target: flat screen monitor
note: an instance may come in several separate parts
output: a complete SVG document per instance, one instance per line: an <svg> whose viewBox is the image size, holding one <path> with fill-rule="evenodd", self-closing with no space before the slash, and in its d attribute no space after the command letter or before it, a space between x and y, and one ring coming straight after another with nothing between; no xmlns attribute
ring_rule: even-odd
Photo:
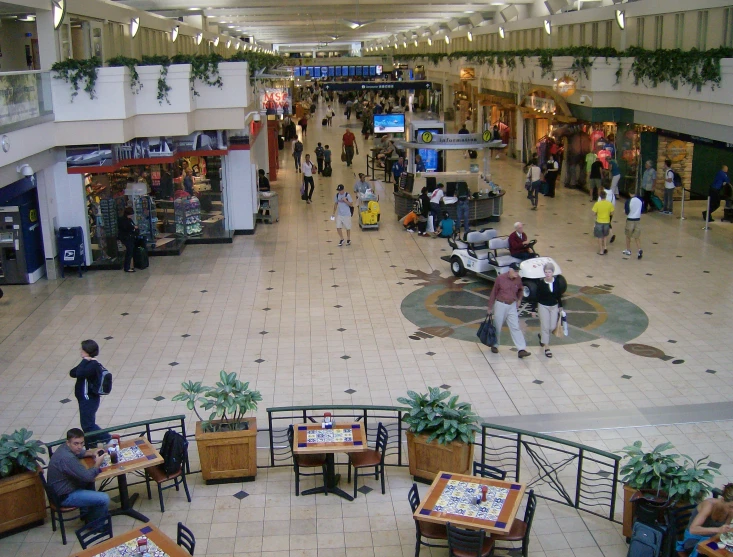
<svg viewBox="0 0 733 557"><path fill-rule="evenodd" d="M314 67L314 73L311 75L315 78L320 78L321 76L321 68L319 67Z"/></svg>
<svg viewBox="0 0 733 557"><path fill-rule="evenodd" d="M356 76L362 76L362 66L356 66L355 68L356 72Z"/></svg>
<svg viewBox="0 0 733 557"><path fill-rule="evenodd" d="M374 120L373 125L374 133L378 134L393 133L405 133L405 117L404 112L400 114L376 114L373 116Z"/></svg>
<svg viewBox="0 0 733 557"><path fill-rule="evenodd" d="M340 66L336 66L334 67L335 77L341 77L342 75L342 67Z"/></svg>
<svg viewBox="0 0 733 557"><path fill-rule="evenodd" d="M375 76L376 74L376 66L370 66L369 69L370 76Z"/></svg>
<svg viewBox="0 0 733 557"><path fill-rule="evenodd" d="M382 75L383 70L383 66L381 65L376 65L375 70L375 74L379 76L380 75Z"/></svg>
<svg viewBox="0 0 733 557"><path fill-rule="evenodd" d="M294 67L294 77L300 77L301 73L301 68L299 67Z"/></svg>
<svg viewBox="0 0 733 557"><path fill-rule="evenodd" d="M419 153L425 166L425 172L436 172L438 169L438 151L434 149L424 149L420 148L422 149L418 149L418 153Z"/></svg>
<svg viewBox="0 0 733 557"><path fill-rule="evenodd" d="M328 76L328 67L325 66L321 68L321 76L324 78Z"/></svg>
<svg viewBox="0 0 733 557"><path fill-rule="evenodd" d="M328 77L334 77L335 75L335 67L333 66L329 66L328 69Z"/></svg>
<svg viewBox="0 0 733 557"><path fill-rule="evenodd" d="M342 66L342 76L344 77L348 77L349 73L349 67L347 66Z"/></svg>
<svg viewBox="0 0 733 557"><path fill-rule="evenodd" d="M348 71L348 72L349 77L354 77L355 75L355 70L356 70L355 66L349 66Z"/></svg>

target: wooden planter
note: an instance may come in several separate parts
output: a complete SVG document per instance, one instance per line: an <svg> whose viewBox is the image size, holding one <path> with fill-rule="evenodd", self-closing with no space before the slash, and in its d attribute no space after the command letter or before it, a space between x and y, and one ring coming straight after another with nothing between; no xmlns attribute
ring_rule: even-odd
<svg viewBox="0 0 733 557"><path fill-rule="evenodd" d="M445 471L462 474L470 474L473 458L473 445L455 441L447 445L438 444L435 440L427 444L427 435L413 433L409 431L406 434L407 440L409 467L410 474L416 479L422 479L431 482L439 471Z"/></svg>
<svg viewBox="0 0 733 557"><path fill-rule="evenodd" d="M0 534L18 529L26 526L43 524L46 516L46 508L44 490L38 473L28 471L0 480Z"/></svg>
<svg viewBox="0 0 733 557"><path fill-rule="evenodd" d="M633 525L635 504L630 501L631 497L637 492L637 490L628 486L629 485L623 484L623 510L622 531L622 535L627 538L631 537Z"/></svg>
<svg viewBox="0 0 733 557"><path fill-rule="evenodd" d="M249 430L218 432L203 432L201 422L197 422L195 436L197 443L203 479L207 482L248 481L253 481L257 472L257 462L256 443L257 427L255 418L247 418L243 421L249 422Z"/></svg>

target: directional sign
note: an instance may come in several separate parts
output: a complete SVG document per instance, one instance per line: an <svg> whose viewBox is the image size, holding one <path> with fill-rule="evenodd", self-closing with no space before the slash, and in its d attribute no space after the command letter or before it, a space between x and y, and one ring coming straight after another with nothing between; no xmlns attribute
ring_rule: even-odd
<svg viewBox="0 0 733 557"><path fill-rule="evenodd" d="M432 83L428 81L397 81L393 82L356 82L334 83L327 83L323 86L326 91L331 91L383 90L385 91L408 90L424 90L432 88Z"/></svg>

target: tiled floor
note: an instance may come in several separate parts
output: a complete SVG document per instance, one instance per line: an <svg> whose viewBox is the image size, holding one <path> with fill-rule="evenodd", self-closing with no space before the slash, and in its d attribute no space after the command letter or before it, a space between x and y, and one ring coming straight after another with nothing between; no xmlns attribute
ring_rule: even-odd
<svg viewBox="0 0 733 557"><path fill-rule="evenodd" d="M643 218L643 260L621 257L623 218L619 201L616 229L620 236L607 256L598 256L592 238L592 215L586 194L559 188L556 199L542 199L535 213L523 195L521 166L512 160L492 161L493 179L508 190L499 231L509 234L513 222L522 219L530 236L539 235L537 250L560 261L569 283L580 286L613 285L613 294L639 305L649 318L647 330L633 342L657 347L673 359L645 358L631 353L610 339L555 348L552 361L537 352L521 362L507 345L495 356L476 343L450 339L410 340L417 327L401 315L401 300L418 288L405 272L406 268L449 276L443 242L405 233L394 216L389 184L377 185L383 214L379 231L352 230L352 246L339 248L330 213L337 183L353 184L353 176L338 159L345 118L337 115L332 129L322 129L318 112L304 144L311 154L319 140L334 150L334 177L318 179L312 206L301 202L289 152L283 152L283 168L274 188L280 195L280 223L258 226L255 236L237 236L232 245L188 246L181 257L152 258L150 269L130 275L119 272L92 272L60 281L7 287L0 308L0 432L27 426L42 440L58 439L79 420L68 371L77 361L79 340L94 337L101 345L101 359L115 375L115 395L105 398L97 419L102 426L187 412L183 405L170 402L183 380L215 381L220 369L237 372L264 394L258 418L268 406L299 404L392 404L408 390L444 384L470 402L485 419L554 414L565 426L560 436L612 451L640 438L650 445L668 439L693 458L708 454L721 465L720 484L730 473L731 421L718 421L710 403L733 401L733 349L728 339L733 311L731 247L733 225L716 222L705 233L697 202L686 204L687 220L655 214ZM296 497L290 470L262 470L255 483L205 486L196 474L191 505L178 493L167 491L167 513L158 513L156 503L143 500L139 507L170 534L179 520L193 528L198 540L196 555L328 556L408 556L414 553L414 528L405 496L411 483L406 470L391 468L386 496L380 493L374 480L366 480L375 490L351 503L332 497ZM540 500L529 554L536 556L624 556L627 548L616 524ZM0 541L1 557L69 555L76 545L63 546L48 525ZM669 414L669 425L642 420L650 407L703 404L692 425L687 413ZM614 426L592 416L640 416L639 422ZM460 152L450 154L450 169L468 167ZM537 417L538 429L552 432L552 421ZM115 530L122 533L132 523L115 517ZM423 549L423 555L445 555L446 551ZM243 489L250 495L240 501L232 495ZM364 149L354 170L364 169Z"/></svg>

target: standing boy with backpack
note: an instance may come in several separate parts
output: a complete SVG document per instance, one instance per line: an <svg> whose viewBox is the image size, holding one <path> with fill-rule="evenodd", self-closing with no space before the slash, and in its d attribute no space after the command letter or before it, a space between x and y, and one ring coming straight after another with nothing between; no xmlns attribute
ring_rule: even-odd
<svg viewBox="0 0 733 557"><path fill-rule="evenodd" d="M101 429L96 423L96 414L100 404L100 388L102 384L103 375L109 372L95 359L99 354L98 344L92 340L83 340L81 344L81 362L69 372L70 377L76 378L74 393L79 405L81 430L88 436ZM95 441L107 443L111 440L111 436L106 432L104 435L94 436Z"/></svg>

